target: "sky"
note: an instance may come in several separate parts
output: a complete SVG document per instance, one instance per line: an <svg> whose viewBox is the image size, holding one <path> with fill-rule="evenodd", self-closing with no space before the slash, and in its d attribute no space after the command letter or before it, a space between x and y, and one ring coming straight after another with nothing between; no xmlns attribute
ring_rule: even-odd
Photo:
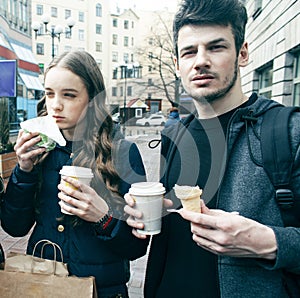
<svg viewBox="0 0 300 298"><path fill-rule="evenodd" d="M118 3L118 4L121 9L128 8L132 8L136 7L136 9L149 10L160 10L166 8L164 7L168 7L170 11L176 11L177 4L177 0L113 0L114 3Z"/></svg>

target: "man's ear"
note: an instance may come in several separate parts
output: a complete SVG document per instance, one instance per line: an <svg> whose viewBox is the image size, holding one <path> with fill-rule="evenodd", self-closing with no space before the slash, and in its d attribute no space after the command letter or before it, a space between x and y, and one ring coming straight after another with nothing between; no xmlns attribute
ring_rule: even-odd
<svg viewBox="0 0 300 298"><path fill-rule="evenodd" d="M239 66L243 67L246 66L247 66L249 60L249 56L248 43L246 42L244 42L240 50L238 59L239 61Z"/></svg>
<svg viewBox="0 0 300 298"><path fill-rule="evenodd" d="M175 67L175 72L177 77L181 77L181 74L179 69L178 60L175 55L173 58L173 59Z"/></svg>

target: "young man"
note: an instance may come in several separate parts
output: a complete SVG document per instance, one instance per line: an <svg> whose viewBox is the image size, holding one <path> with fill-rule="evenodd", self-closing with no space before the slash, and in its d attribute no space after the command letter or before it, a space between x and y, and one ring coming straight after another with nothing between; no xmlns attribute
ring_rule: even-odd
<svg viewBox="0 0 300 298"><path fill-rule="evenodd" d="M203 189L203 202L201 214L180 209L179 214L173 213L164 217L161 235L153 236L148 262L145 285L145 297L211 297L231 298L236 297L289 297L291 289L287 287L284 272L293 272L300 273L300 229L292 227L284 228L279 208L276 202L274 189L262 165L260 134L263 115L278 103L254 94L248 98L241 90L240 68L248 63L248 44L243 40L247 18L246 8L237 0L187 0L182 3L174 21L175 62L185 90L194 100L197 112L162 133L162 145L161 180L167 190L167 195L175 208L182 208L172 189L175 184L184 185L197 185ZM299 154L300 128L299 114L291 117L290 134L291 143L295 158L291 186L295 197L300 197L300 158ZM134 229L143 227L137 220L142 215L132 208L134 204L130 196L126 195L127 205L124 210L130 215L127 221L136 236L143 239Z"/></svg>

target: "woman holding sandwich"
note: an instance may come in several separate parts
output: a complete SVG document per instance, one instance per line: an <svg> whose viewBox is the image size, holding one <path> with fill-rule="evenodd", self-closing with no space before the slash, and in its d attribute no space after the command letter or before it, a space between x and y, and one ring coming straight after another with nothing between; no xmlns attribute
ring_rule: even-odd
<svg viewBox="0 0 300 298"><path fill-rule="evenodd" d="M15 147L18 163L9 180L2 207L2 227L9 234L16 237L26 236L34 226L27 248L27 253L31 254L36 243L42 239L47 239L56 243L62 248L64 260L68 265L69 274L79 276L95 276L98 295L100 297L128 297L126 284L129 279L129 261L144 255L146 250L146 244L132 235L129 227L123 219L123 196L133 182L145 181L145 172L141 157L136 145L123 139L119 131L114 129L114 124L105 104L106 94L103 77L97 63L91 55L83 50L65 53L53 61L45 72L45 94L38 106L39 117L47 115L53 118L66 141L66 146L56 145L55 149L47 152L45 148L33 147L42 139L38 133L20 130ZM93 177L90 187L71 177L62 177L70 186L60 183L60 169L66 165L80 166L92 169ZM53 259L53 252L49 249L44 254L45 258ZM62 210L59 204L61 200L66 203Z"/></svg>

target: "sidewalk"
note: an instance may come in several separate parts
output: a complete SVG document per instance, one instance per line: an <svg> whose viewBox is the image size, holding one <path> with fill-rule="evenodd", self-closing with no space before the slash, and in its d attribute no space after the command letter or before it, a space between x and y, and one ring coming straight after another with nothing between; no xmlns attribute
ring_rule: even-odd
<svg viewBox="0 0 300 298"><path fill-rule="evenodd" d="M148 144L149 140L160 138L160 133L161 127L138 128L134 127L126 127L126 138L136 143L141 153L147 173L147 181L158 181L159 177L159 169L158 167L160 150L160 146L154 149L149 149ZM131 269L131 277L128 286L130 298L143 298L143 290L146 264L147 260L147 255L130 263ZM0 241L6 254L11 251L22 253L26 253L26 247L29 236L18 238L14 238L5 233L0 226ZM157 162L157 166L153 166L153 161Z"/></svg>

